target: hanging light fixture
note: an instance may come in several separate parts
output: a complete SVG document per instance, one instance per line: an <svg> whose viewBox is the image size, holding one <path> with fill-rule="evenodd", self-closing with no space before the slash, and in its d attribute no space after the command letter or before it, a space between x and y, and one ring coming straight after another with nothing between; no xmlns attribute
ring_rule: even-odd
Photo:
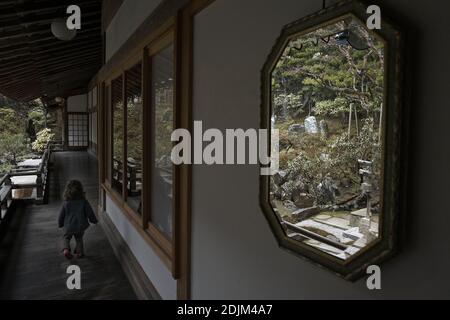
<svg viewBox="0 0 450 320"><path fill-rule="evenodd" d="M363 50L367 50L370 48L365 41L354 32L346 28L345 30L335 33L326 36L321 38L318 38L311 42L311 45L318 46L321 41L327 45L331 44L331 39L333 39L334 43L343 46L349 46L356 50L362 51ZM293 55L292 54L292 50L300 51L304 48L304 44L302 42L299 47L295 46L291 47L289 52L289 56Z"/></svg>
<svg viewBox="0 0 450 320"><path fill-rule="evenodd" d="M66 22L64 19L58 18L54 20L53 21L51 25L51 30L53 34L57 39L65 41L69 41L73 39L76 35L76 29L71 30L67 28Z"/></svg>
<svg viewBox="0 0 450 320"><path fill-rule="evenodd" d="M334 40L335 40L337 44L345 46L351 46L353 49L358 50L365 50L369 49L369 47L361 37L360 37L354 32L347 29L334 35Z"/></svg>

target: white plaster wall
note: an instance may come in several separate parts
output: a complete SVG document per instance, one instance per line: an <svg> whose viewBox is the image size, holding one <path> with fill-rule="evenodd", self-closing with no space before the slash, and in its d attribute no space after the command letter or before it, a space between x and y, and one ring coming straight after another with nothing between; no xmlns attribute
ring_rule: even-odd
<svg viewBox="0 0 450 320"><path fill-rule="evenodd" d="M67 102L67 111L70 112L87 112L88 98L87 94L83 94L81 95L80 95L68 97Z"/></svg>
<svg viewBox="0 0 450 320"><path fill-rule="evenodd" d="M450 21L443 12L449 12L449 2L444 0L425 2L417 0L385 0L379 2L394 10L394 19L402 18L412 26L406 30L414 35L414 50L408 50L405 58L413 60L412 81L411 118L410 190L407 217L407 237L403 252L382 266L382 291L368 291L364 281L349 283L279 248L259 207L258 199L259 183L259 172L256 167L242 166L195 166L193 170L192 289L194 299L248 299L288 299L335 298L339 299L416 298L450 298L450 217L447 200L450 193L450 154L448 144L442 145L443 137L448 137L448 120L450 116L447 94L450 90L447 72L450 68L450 50L448 41L443 41L442 30L450 30ZM194 73L194 120L203 120L204 128L258 128L260 117L260 71L283 26L320 9L322 1L312 0L217 0L195 18Z"/></svg>
<svg viewBox="0 0 450 320"><path fill-rule="evenodd" d="M170 271L160 259L152 250L145 241L129 222L119 208L115 205L111 199L107 196L106 203L106 211L109 216L134 255L153 284L162 298L174 300L176 297L177 290L176 281L174 280Z"/></svg>
<svg viewBox="0 0 450 320"><path fill-rule="evenodd" d="M125 0L108 27L106 31L106 61L108 61L114 54L126 41L132 34L153 11L159 4L162 0Z"/></svg>

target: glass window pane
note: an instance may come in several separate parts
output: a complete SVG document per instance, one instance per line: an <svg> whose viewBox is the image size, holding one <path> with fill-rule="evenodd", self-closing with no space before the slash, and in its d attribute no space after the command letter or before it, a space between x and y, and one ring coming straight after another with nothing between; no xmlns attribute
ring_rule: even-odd
<svg viewBox="0 0 450 320"><path fill-rule="evenodd" d="M142 129L143 117L141 81L142 67L141 62L126 72L126 88L127 110L127 197L127 203L137 214L141 215L142 213L141 207L142 185L142 158L143 154L142 145Z"/></svg>
<svg viewBox="0 0 450 320"><path fill-rule="evenodd" d="M113 157L112 170L112 188L121 194L122 194L123 166L123 121L124 112L122 89L122 84L123 78L122 76L112 81L112 153Z"/></svg>
<svg viewBox="0 0 450 320"><path fill-rule="evenodd" d="M341 260L348 260L379 238L379 223L381 215L382 169L382 153L383 147L381 137L384 94L386 90L384 82L384 44L367 30L365 24L352 17L347 17L342 20L291 38L272 73L272 129L278 129L280 138L279 171L271 177L270 186L271 204L289 237ZM306 45L314 39L322 39L326 35L336 35L314 46ZM366 49L356 50L350 43L350 36L359 46ZM342 32L344 27L351 31Z"/></svg>
<svg viewBox="0 0 450 320"><path fill-rule="evenodd" d="M105 126L106 132L107 133L105 138L106 146L106 170L105 175L106 173L105 179L112 183L112 164L111 157L112 159L111 138L111 114L110 112L106 112L105 118L106 122ZM106 92L106 105L109 106L111 105L111 88L109 85L105 87Z"/></svg>
<svg viewBox="0 0 450 320"><path fill-rule="evenodd" d="M172 45L152 57L151 65L152 75L151 79L152 86L151 90L152 94L153 129L152 172L152 181L151 222L165 235L170 239L172 236L172 217L173 213L172 202L172 188L173 174L171 158L170 159L172 145L171 136L173 129L174 103L173 105L174 75L174 47Z"/></svg>

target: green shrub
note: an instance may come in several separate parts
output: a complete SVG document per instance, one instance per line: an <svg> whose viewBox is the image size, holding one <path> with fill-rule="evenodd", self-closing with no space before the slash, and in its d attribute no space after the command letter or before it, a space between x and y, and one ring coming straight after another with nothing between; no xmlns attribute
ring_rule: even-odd
<svg viewBox="0 0 450 320"><path fill-rule="evenodd" d="M6 160L5 168L12 164L12 166L16 164L18 159L25 154L27 150L26 146L25 137L23 134L9 134L5 132L0 135L0 157Z"/></svg>
<svg viewBox="0 0 450 320"><path fill-rule="evenodd" d="M52 131L51 129L46 128L37 133L37 135L36 139L32 144L32 149L37 152L39 153L43 153L47 146L49 142L53 139L55 135Z"/></svg>

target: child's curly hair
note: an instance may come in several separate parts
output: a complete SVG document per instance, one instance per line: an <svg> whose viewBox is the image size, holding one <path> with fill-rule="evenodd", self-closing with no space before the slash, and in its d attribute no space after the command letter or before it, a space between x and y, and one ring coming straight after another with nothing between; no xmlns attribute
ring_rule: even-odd
<svg viewBox="0 0 450 320"><path fill-rule="evenodd" d="M65 201L78 200L82 199L85 197L85 193L81 182L77 180L72 180L67 183L63 196Z"/></svg>

